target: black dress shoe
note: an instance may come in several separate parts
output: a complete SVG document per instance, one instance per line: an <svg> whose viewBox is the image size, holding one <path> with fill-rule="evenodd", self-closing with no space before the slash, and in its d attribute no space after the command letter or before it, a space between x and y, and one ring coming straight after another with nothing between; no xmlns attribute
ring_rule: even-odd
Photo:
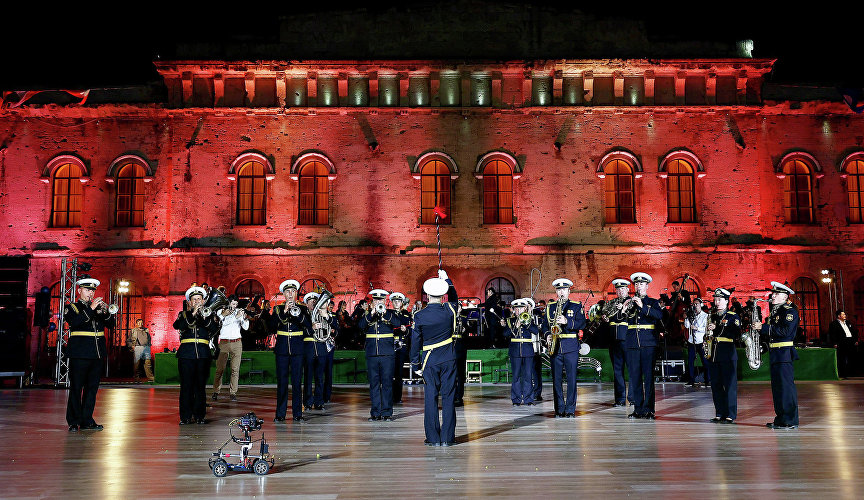
<svg viewBox="0 0 864 500"><path fill-rule="evenodd" d="M275 417L273 420L273 422L285 422L285 417Z"/></svg>
<svg viewBox="0 0 864 500"><path fill-rule="evenodd" d="M721 421L721 423L726 424L733 424L735 423L733 419L729 417L727 417Z"/></svg>
<svg viewBox="0 0 864 500"><path fill-rule="evenodd" d="M534 398L534 401L537 402L543 401L543 398L540 396L538 396Z"/></svg>
<svg viewBox="0 0 864 500"><path fill-rule="evenodd" d="M786 430L795 429L799 426L795 425L789 424L778 424L772 423L772 424L768 426L774 429Z"/></svg>
<svg viewBox="0 0 864 500"><path fill-rule="evenodd" d="M722 420L721 419L719 416L715 416L710 419L709 422L714 423L718 423Z"/></svg>
<svg viewBox="0 0 864 500"><path fill-rule="evenodd" d="M613 407L624 407L625 405L626 404L622 403L617 402L613 404Z"/></svg>
<svg viewBox="0 0 864 500"><path fill-rule="evenodd" d="M565 417L570 418L575 418L575 412L573 412L566 414Z"/></svg>
<svg viewBox="0 0 864 500"><path fill-rule="evenodd" d="M656 420L656 415L652 412L648 412L642 416L642 418L652 420Z"/></svg>
<svg viewBox="0 0 864 500"><path fill-rule="evenodd" d="M80 426L72 424L74 425L69 425L68 430L70 432L77 432L79 431L79 427Z"/></svg>
<svg viewBox="0 0 864 500"><path fill-rule="evenodd" d="M198 418L200 419L196 419L196 424L202 424L200 425L206 424L209 422L203 418Z"/></svg>
<svg viewBox="0 0 864 500"><path fill-rule="evenodd" d="M185 425L193 423L194 422L190 419L180 419L179 424L180 425Z"/></svg>
<svg viewBox="0 0 864 500"><path fill-rule="evenodd" d="M515 402L514 403L513 401L512 406L517 407L515 406L519 406L522 404Z"/></svg>
<svg viewBox="0 0 864 500"><path fill-rule="evenodd" d="M630 419L637 419L644 418L644 415L634 412L628 415L629 420Z"/></svg>
<svg viewBox="0 0 864 500"><path fill-rule="evenodd" d="M302 416L295 416L294 418L293 416L293 421L298 422L306 422L308 419Z"/></svg>
<svg viewBox="0 0 864 500"><path fill-rule="evenodd" d="M431 442L427 440L424 440L424 445L427 446L433 447L440 446L440 443L435 442Z"/></svg>
<svg viewBox="0 0 864 500"><path fill-rule="evenodd" d="M322 405L315 405L313 408L316 410L324 410L324 406Z"/></svg>
<svg viewBox="0 0 864 500"><path fill-rule="evenodd" d="M79 426L81 430L88 430L99 431L103 430L103 426L99 424L94 423L92 424Z"/></svg>
<svg viewBox="0 0 864 500"><path fill-rule="evenodd" d="M445 447L449 447L454 445L456 443L454 442L444 442L440 443L440 446Z"/></svg>
<svg viewBox="0 0 864 500"><path fill-rule="evenodd" d="M455 401L454 404L455 407L463 407L464 405L464 401L462 400L457 400L459 401Z"/></svg>
<svg viewBox="0 0 864 500"><path fill-rule="evenodd" d="M566 414L564 413L556 413L555 416L555 418L565 418L566 416Z"/></svg>
<svg viewBox="0 0 864 500"><path fill-rule="evenodd" d="M369 422L381 420L381 417L379 416L370 416L371 417L367 418L367 421L371 421Z"/></svg>
<svg viewBox="0 0 864 500"><path fill-rule="evenodd" d="M393 417L391 416L386 416L382 417L382 420L386 422L391 422L393 421Z"/></svg>

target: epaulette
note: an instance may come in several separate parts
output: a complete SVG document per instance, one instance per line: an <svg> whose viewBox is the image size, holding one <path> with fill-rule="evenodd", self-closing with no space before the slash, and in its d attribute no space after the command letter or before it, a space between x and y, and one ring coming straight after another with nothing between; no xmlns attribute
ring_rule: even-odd
<svg viewBox="0 0 864 500"><path fill-rule="evenodd" d="M794 307L791 305L787 303L785 304L782 305L782 306L789 309L793 309Z"/></svg>
<svg viewBox="0 0 864 500"><path fill-rule="evenodd" d="M69 305L74 311L77 315L79 313L78 309L75 305L74 303L70 303Z"/></svg>

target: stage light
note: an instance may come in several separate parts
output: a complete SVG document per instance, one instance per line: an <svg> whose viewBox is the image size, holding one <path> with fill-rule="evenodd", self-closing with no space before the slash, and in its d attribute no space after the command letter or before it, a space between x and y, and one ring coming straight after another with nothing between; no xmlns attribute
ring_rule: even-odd
<svg viewBox="0 0 864 500"><path fill-rule="evenodd" d="M832 278L828 277L823 277L822 280L823 283L829 284L832 282Z"/></svg>
<svg viewBox="0 0 864 500"><path fill-rule="evenodd" d="M120 280L118 284L119 284L120 287L129 287L130 284L129 281L125 280Z"/></svg>
<svg viewBox="0 0 864 500"><path fill-rule="evenodd" d="M822 275L827 275L831 273L831 270L826 269L822 269L821 272Z"/></svg>

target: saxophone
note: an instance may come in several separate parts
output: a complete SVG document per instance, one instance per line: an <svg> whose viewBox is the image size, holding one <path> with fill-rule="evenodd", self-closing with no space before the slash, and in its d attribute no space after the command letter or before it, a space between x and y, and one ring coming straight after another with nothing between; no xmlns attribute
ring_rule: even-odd
<svg viewBox="0 0 864 500"><path fill-rule="evenodd" d="M749 367L753 370L759 370L762 361L761 357L760 330L752 326L760 321L759 314L759 309L758 302L765 302L765 299L759 299L753 298L753 306L750 319L750 325L747 331L742 334L742 339L745 345L745 350Z"/></svg>
<svg viewBox="0 0 864 500"><path fill-rule="evenodd" d="M554 354L556 350L559 339L559 335L562 333L562 329L557 320L561 317L563 310L564 300L560 299L556 303L556 307L551 326L550 325L551 340L549 344L548 353L550 356Z"/></svg>

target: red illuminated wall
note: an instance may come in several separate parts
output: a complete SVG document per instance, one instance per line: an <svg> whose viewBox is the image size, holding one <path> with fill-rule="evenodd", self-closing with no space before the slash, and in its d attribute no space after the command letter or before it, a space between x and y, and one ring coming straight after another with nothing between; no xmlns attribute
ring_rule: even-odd
<svg viewBox="0 0 864 500"><path fill-rule="evenodd" d="M32 106L0 111L0 136L7 138L0 166L0 204L6 255L31 255L30 292L58 281L60 258L73 255L92 264L95 278L129 278L144 299L144 314L159 349L178 345L171 325L191 281L224 284L230 291L244 278L256 278L271 295L284 278L323 277L336 292L368 291L369 283L416 297L422 283L437 267L435 226L419 225L419 181L411 174L416 158L429 151L443 152L455 161L451 225L441 229L445 266L463 296L479 296L490 278L505 277L515 284L518 294L528 294L530 269L543 269L540 296L550 295L553 277L569 276L580 290L605 290L612 278L643 270L655 276L654 296L687 271L701 287L733 286L746 295L773 280L791 282L802 275L817 280L820 268L843 270L848 304L852 302L852 282L862 276L861 255L864 227L846 223L847 195L839 164L849 153L862 149L862 119L839 104L809 103L793 108L787 103L765 103L760 106L639 106L483 108L322 108L314 109L234 108L182 108L116 104L87 107ZM49 229L51 187L39 179L50 159L68 152L81 158L90 170L81 229ZM327 156L337 170L330 189L330 227L297 226L298 187L290 172L296 156L311 150ZM114 184L105 181L109 165L123 154L141 155L156 171L146 187L146 228L113 228ZM636 182L636 225L604 224L599 160L614 149L632 152L644 168ZM493 150L512 154L523 170L514 185L515 225L482 225L482 181L474 177L479 158ZM271 158L275 173L267 186L267 225L262 227L234 226L236 182L228 177L233 160L250 150ZM794 150L807 151L822 167L813 179L817 225L791 225L783 223L782 184L774 170L781 157ZM683 149L693 153L705 167L704 176L696 180L698 224L667 224L665 181L659 174L660 161L671 152ZM823 327L828 327L827 292L822 287ZM746 146L742 150L730 128L730 114ZM372 138L380 148L370 151ZM552 145L563 138L560 151Z"/></svg>

